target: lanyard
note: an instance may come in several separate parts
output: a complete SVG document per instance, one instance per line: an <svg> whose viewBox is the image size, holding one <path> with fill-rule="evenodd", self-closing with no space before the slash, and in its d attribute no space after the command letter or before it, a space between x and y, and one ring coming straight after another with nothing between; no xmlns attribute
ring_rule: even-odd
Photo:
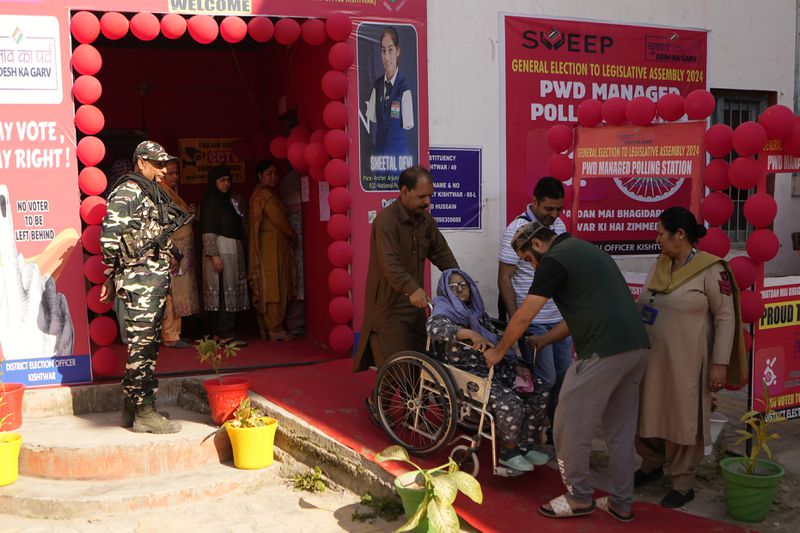
<svg viewBox="0 0 800 533"><path fill-rule="evenodd" d="M696 254L697 250L693 247L691 251L688 255L683 265L684 266L690 262ZM656 294L655 292L651 292L651 295L649 300L649 304L652 305L654 302ZM670 271L667 283L667 286L669 286L671 279L671 271Z"/></svg>

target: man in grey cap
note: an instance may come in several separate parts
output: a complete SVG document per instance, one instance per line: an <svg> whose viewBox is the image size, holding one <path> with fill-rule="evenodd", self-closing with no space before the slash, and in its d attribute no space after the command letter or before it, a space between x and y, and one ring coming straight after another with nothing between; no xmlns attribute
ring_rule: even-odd
<svg viewBox="0 0 800 533"><path fill-rule="evenodd" d="M174 230L175 220L183 214L157 185L164 175L167 162L173 159L160 144L145 140L137 146L133 155L134 171L121 177L113 186L108 198L107 213L102 223L101 244L105 263L112 280L103 286L101 298L108 297L111 289L123 303L125 310L125 331L128 341L128 357L123 381L124 403L122 425L141 433L175 433L181 431L181 425L161 415L154 406L158 381L154 378L154 368L158 354L164 308L170 281L170 270L180 255L173 243L164 237Z"/></svg>

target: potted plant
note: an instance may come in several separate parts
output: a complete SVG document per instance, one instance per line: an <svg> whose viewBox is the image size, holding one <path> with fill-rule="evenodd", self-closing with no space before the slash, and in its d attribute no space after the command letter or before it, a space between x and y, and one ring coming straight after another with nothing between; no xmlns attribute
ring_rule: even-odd
<svg viewBox="0 0 800 533"><path fill-rule="evenodd" d="M770 431L770 425L786 420L773 410L768 387L765 382L763 399L755 399L764 405L763 415L754 409L742 415L740 421L746 424L747 430L736 430L741 436L736 445L751 441L750 453L743 457L731 457L720 460L721 471L725 481L726 503L727 512L732 518L745 522L760 522L765 519L773 502L775 490L784 476L784 469L779 465L769 460L760 457L762 450L770 460L772 455L768 442L777 439L779 435Z"/></svg>
<svg viewBox="0 0 800 533"><path fill-rule="evenodd" d="M261 410L251 405L250 398L244 398L233 414L233 418L225 422L224 426L231 442L235 467L242 469L258 469L268 467L273 461L274 438L277 427L277 420L265 416Z"/></svg>
<svg viewBox="0 0 800 533"><path fill-rule="evenodd" d="M424 469L411 461L405 449L400 446L391 445L375 456L376 462L393 461L402 461L416 469L400 475L393 481L401 499L408 520L397 532L412 531L418 532L427 531L442 533L456 533L460 530L459 519L453 507L453 503L459 491L463 493L478 504L482 503L482 491L479 483L473 476L459 470L457 464L450 458L447 463L436 468Z"/></svg>
<svg viewBox="0 0 800 533"><path fill-rule="evenodd" d="M209 364L215 372L216 377L203 382L203 386L207 394L212 420L219 425L230 419L236 409L247 396L249 388L249 383L247 379L239 377L222 377L220 373L220 367L223 359L234 357L238 354L241 342L237 341L230 341L206 336L196 342L197 357L201 363Z"/></svg>
<svg viewBox="0 0 800 533"><path fill-rule="evenodd" d="M6 385L2 378L3 372L3 357L0 355L0 487L16 482L18 476L19 455L23 437L18 433L4 431L8 429L15 429L21 425L21 398L24 386L20 385L21 389L16 397L9 390L13 384ZM11 399L19 405L10 405Z"/></svg>

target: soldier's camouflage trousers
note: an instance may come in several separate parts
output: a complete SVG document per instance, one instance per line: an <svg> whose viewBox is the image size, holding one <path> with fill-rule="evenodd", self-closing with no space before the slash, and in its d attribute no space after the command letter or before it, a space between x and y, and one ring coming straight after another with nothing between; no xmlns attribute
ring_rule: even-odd
<svg viewBox="0 0 800 533"><path fill-rule="evenodd" d="M154 369L158 353L166 297L169 285L169 277L154 276L149 278L139 286L120 291L119 295L126 310L125 327L128 344L128 356L125 373L122 383L124 394L137 405L154 402L158 382L154 377Z"/></svg>

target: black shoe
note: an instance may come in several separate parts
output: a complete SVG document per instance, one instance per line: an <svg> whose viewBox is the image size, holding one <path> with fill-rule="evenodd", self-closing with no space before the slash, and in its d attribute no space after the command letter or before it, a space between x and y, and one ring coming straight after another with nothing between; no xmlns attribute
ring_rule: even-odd
<svg viewBox="0 0 800 533"><path fill-rule="evenodd" d="M692 488L685 493L682 493L676 490L672 490L661 500L660 505L666 508L678 508L683 506L694 499L694 492Z"/></svg>
<svg viewBox="0 0 800 533"><path fill-rule="evenodd" d="M658 468L651 472L647 473L640 469L635 472L634 477L634 487L640 487L646 484L659 479L663 477L664 473L663 468Z"/></svg>

